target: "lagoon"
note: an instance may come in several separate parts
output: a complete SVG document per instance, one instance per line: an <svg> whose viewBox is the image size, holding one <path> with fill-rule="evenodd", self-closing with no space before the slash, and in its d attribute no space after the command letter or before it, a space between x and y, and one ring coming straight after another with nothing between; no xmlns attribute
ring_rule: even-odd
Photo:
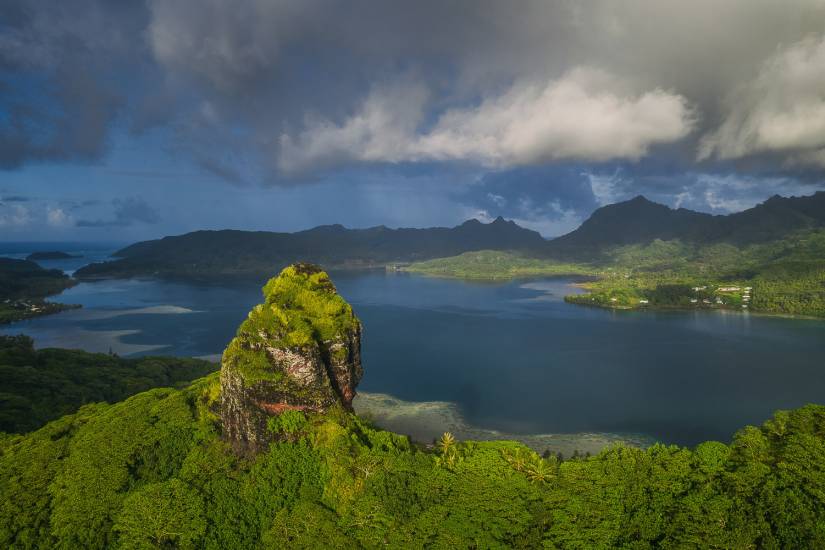
<svg viewBox="0 0 825 550"><path fill-rule="evenodd" d="M340 293L350 301L364 324L363 353L365 376L358 390L368 395L391 395L385 402L444 406L442 414L476 435L480 429L490 436L529 434L597 434L634 441L658 441L688 445L711 439L727 441L742 425L760 423L777 410L825 400L825 321L775 318L723 311L611 311L566 304L563 295L578 291L572 279L556 278L486 283L431 278L409 274L371 271L331 273ZM0 333L29 333L39 347L56 346L130 355L163 354L217 358L250 308L261 300L260 284L203 285L153 280L111 280L79 284L52 299L85 307L6 326Z"/></svg>

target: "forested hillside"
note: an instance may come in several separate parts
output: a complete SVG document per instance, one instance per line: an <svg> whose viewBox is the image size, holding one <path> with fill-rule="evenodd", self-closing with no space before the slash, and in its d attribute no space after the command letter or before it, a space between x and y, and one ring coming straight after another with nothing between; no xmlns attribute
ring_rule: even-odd
<svg viewBox="0 0 825 550"><path fill-rule="evenodd" d="M0 258L0 324L60 311L73 306L43 301L46 297L56 294L76 284L75 280L65 275L62 271L53 269L49 270L41 267L33 261L4 258Z"/></svg>
<svg viewBox="0 0 825 550"><path fill-rule="evenodd" d="M460 548L613 548L622 547L817 548L825 545L825 474L820 466L825 452L825 408L817 406L779 413L760 428L745 427L729 445L712 441L690 449L658 445L646 450L617 446L591 458L544 459L516 442L458 442L446 435L432 451L409 444L407 438L373 428L360 418L339 410L323 414L285 413L270 427L280 440L254 459L240 459L231 452L209 407L216 397L217 374L182 390L155 389L113 405L92 404L31 434L5 437L0 446L0 545L7 548L314 548Z"/></svg>
<svg viewBox="0 0 825 550"><path fill-rule="evenodd" d="M641 196L599 208L576 230L550 241L545 249L549 257L559 260L588 261L604 261L606 252L618 246L648 244L655 240L669 241L676 240L694 245L726 244L741 247L783 239L807 231L825 228L825 192L821 191L809 196L795 197L775 196L752 208L727 215L711 215L692 211L682 208L674 209L652 202Z"/></svg>
<svg viewBox="0 0 825 550"><path fill-rule="evenodd" d="M550 242L541 258L531 251L513 252L478 251L452 257L413 263L404 270L430 275L482 279L559 275L582 275L590 278L582 285L591 292L584 295L570 295L568 301L579 304L613 308L668 307L710 309L723 308L777 314L825 316L825 192L807 197L773 198L750 210L727 216L711 216L683 210L673 210L640 197L599 209L576 231Z"/></svg>
<svg viewBox="0 0 825 550"><path fill-rule="evenodd" d="M339 225L321 226L310 230L292 233L233 231L201 231L135 244L117 252L119 260L87 266L77 271L78 278L149 276L176 277L190 279L211 279L229 277L265 277L288 264L298 261L309 261L322 264L327 268L354 268L383 267L388 264L455 255L466 251L487 249L508 250L542 249L546 241L537 233L500 218L488 224L470 220L454 228L392 229L382 226L365 229L348 229Z"/></svg>
<svg viewBox="0 0 825 550"><path fill-rule="evenodd" d="M0 392L0 432L22 433L37 429L49 421L74 412L82 405L99 401L114 402L120 401L131 395L156 387L186 384L217 369L217 365L206 361L188 358L152 357L126 359L110 355L89 353L77 350L53 349L34 350L31 338L22 335L17 337L0 336L0 378L3 382Z"/></svg>

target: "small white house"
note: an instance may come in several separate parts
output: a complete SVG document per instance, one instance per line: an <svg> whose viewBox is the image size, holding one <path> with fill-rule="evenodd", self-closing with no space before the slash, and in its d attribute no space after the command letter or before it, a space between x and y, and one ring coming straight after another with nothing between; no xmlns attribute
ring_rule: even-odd
<svg viewBox="0 0 825 550"><path fill-rule="evenodd" d="M649 302L650 301L646 299L642 299L638 301L640 302L638 303L643 304L648 304Z"/></svg>
<svg viewBox="0 0 825 550"><path fill-rule="evenodd" d="M690 302L693 303L697 303L698 301L698 299L690 299Z"/></svg>

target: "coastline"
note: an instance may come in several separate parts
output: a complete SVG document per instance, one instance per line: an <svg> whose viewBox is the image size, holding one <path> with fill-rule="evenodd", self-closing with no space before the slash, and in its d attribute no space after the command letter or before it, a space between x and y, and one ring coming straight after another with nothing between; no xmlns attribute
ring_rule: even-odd
<svg viewBox="0 0 825 550"><path fill-rule="evenodd" d="M773 318L780 318L802 320L825 321L825 315L821 316L816 316L799 314L777 313L749 309L745 310L727 307L698 307L651 305L640 306L622 305L609 305L596 302L588 303L575 300L568 300L568 296L574 296L577 298L586 297L588 294L577 294L579 295L565 295L563 300L567 303L578 306L595 308L614 311L640 311L663 312L723 312L741 315L749 315ZM576 284L570 284L582 288L586 288Z"/></svg>
<svg viewBox="0 0 825 550"><path fill-rule="evenodd" d="M420 402L406 401L385 393L358 392L353 403L356 414L371 421L382 429L409 436L411 440L428 446L445 432L450 432L459 440L488 441L513 440L521 442L540 454L547 450L569 457L577 452L595 454L610 446L621 445L645 449L656 443L654 439L641 434L588 433L568 433L519 434L477 427L467 423L456 404L444 401L426 401Z"/></svg>

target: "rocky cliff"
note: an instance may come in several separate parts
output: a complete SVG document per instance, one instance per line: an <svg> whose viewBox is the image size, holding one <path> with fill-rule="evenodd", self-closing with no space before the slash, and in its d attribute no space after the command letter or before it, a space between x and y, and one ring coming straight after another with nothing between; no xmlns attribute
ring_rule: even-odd
<svg viewBox="0 0 825 550"><path fill-rule="evenodd" d="M274 437L267 428L268 419L287 410L322 412L335 405L351 410L356 387L362 376L360 352L361 325L349 305L338 293L328 275L317 266L310 264L295 264L284 269L279 276L270 280L263 289L265 302L254 307L223 354L221 373L221 418L224 434L238 452L245 454L262 451Z"/></svg>

